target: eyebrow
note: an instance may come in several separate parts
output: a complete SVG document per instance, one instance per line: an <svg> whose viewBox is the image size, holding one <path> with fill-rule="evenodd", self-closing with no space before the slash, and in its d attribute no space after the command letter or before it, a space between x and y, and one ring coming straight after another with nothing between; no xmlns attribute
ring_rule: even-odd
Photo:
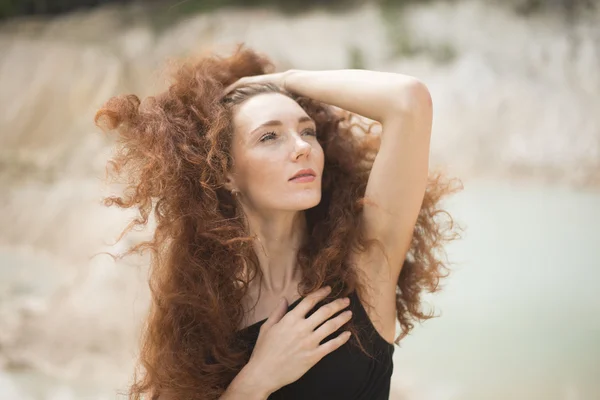
<svg viewBox="0 0 600 400"><path fill-rule="evenodd" d="M278 120L270 120L260 125L249 133L252 135L257 131L260 129L265 127L280 126L282 125L282 122ZM305 116L303 116L298 119L298 123L309 122L309 121L314 122L311 117Z"/></svg>

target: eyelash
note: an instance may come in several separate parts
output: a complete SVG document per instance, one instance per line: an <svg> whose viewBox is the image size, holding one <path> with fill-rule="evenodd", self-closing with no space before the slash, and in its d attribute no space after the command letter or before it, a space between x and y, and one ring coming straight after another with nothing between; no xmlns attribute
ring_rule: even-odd
<svg viewBox="0 0 600 400"><path fill-rule="evenodd" d="M260 142L264 142L271 139L270 138L277 136L276 135L276 133L274 132L268 132L260 138Z"/></svg>
<svg viewBox="0 0 600 400"><path fill-rule="evenodd" d="M260 142L265 142L276 136L277 136L275 132L268 132L260 138ZM315 131L312 129L307 129L302 133L306 133L310 135L315 137L317 136Z"/></svg>

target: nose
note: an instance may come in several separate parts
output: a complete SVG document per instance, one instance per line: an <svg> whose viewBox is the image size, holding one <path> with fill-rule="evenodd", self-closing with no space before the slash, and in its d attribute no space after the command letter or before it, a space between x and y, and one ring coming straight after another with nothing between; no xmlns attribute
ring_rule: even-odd
<svg viewBox="0 0 600 400"><path fill-rule="evenodd" d="M308 157L311 151L312 146L299 135L294 135L294 147L293 151L291 155L293 160L297 160L302 157Z"/></svg>

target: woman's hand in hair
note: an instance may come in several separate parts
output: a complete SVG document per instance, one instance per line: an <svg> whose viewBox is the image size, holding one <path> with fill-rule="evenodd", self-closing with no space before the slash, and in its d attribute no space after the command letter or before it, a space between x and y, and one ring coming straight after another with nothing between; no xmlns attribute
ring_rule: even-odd
<svg viewBox="0 0 600 400"><path fill-rule="evenodd" d="M239 87L252 84L269 83L274 84L287 91L286 84L286 77L293 71L289 70L289 71L261 75L249 76L241 78L232 84L225 88L223 95L227 94Z"/></svg>
<svg viewBox="0 0 600 400"><path fill-rule="evenodd" d="M318 290L308 295L292 310L287 312L288 307L287 302L283 299L262 326L254 349L247 366L259 371L264 380L269 380L270 393L297 380L326 355L334 351L347 342L350 337L350 332L346 331L327 341L323 342L329 335L333 334L351 318L351 311L346 311L332 318L337 313L341 311L349 305L349 298L337 299L318 308L310 317L306 318L307 313L328 295L331 290L328 286Z"/></svg>

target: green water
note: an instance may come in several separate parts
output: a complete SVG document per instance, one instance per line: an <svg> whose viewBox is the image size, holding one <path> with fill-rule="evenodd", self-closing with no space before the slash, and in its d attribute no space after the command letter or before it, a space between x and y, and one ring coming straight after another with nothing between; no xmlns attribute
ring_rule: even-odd
<svg viewBox="0 0 600 400"><path fill-rule="evenodd" d="M446 282L445 290L430 300L443 316L417 328L396 353L395 365L396 379L428 399L600 399L600 297L597 293L600 281L600 193L582 192L556 187L537 187L478 182L466 184L465 191L454 198L450 205L453 215L467 227L463 240L449 247L450 258L456 263L453 274Z"/></svg>

